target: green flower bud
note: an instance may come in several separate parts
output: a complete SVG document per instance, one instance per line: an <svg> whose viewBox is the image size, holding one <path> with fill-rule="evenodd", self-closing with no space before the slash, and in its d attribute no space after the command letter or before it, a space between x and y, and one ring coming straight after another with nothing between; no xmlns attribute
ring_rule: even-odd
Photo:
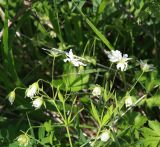
<svg viewBox="0 0 160 147"><path fill-rule="evenodd" d="M12 105L15 99L15 91L11 91L7 96L7 98L11 104Z"/></svg>
<svg viewBox="0 0 160 147"><path fill-rule="evenodd" d="M27 146L28 145L30 140L28 136L25 134L21 134L17 139L19 145L22 146Z"/></svg>
<svg viewBox="0 0 160 147"><path fill-rule="evenodd" d="M140 60L139 64L140 62L140 67L143 72L148 72L153 70L154 68L155 67L151 64L147 64L147 61L144 61Z"/></svg>

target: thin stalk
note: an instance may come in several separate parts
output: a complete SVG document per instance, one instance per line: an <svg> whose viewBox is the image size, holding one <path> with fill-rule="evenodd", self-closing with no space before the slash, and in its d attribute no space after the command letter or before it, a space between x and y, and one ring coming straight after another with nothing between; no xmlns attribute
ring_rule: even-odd
<svg viewBox="0 0 160 147"><path fill-rule="evenodd" d="M52 63L52 81L51 83L52 93L53 99L54 97L54 93L53 84L52 83L53 83L54 73L54 68L55 58L54 56Z"/></svg>
<svg viewBox="0 0 160 147"><path fill-rule="evenodd" d="M36 82L42 81L50 85L51 85L50 82L47 81L43 79L40 79Z"/></svg>
<svg viewBox="0 0 160 147"><path fill-rule="evenodd" d="M123 113L122 114L119 119L118 117L114 122L113 124L116 124L120 118L121 118L129 111L134 107L142 100L148 95L143 95L142 97L137 100L134 104L134 105L131 106Z"/></svg>
<svg viewBox="0 0 160 147"><path fill-rule="evenodd" d="M18 87L16 87L13 91L17 90L18 89L26 90L26 88Z"/></svg>
<svg viewBox="0 0 160 147"><path fill-rule="evenodd" d="M67 131L68 137L69 139L70 147L73 147L71 138L69 130L67 123L65 126Z"/></svg>
<svg viewBox="0 0 160 147"><path fill-rule="evenodd" d="M100 126L97 133L94 141L92 145L94 147L95 144L98 139L99 133L100 135L101 127L102 126Z"/></svg>
<svg viewBox="0 0 160 147"><path fill-rule="evenodd" d="M66 129L67 131L69 142L71 147L73 147L71 138L68 126L68 120L66 114L65 101L63 103L64 117L65 121L64 119Z"/></svg>
<svg viewBox="0 0 160 147"><path fill-rule="evenodd" d="M53 102L59 114L62 118L62 119L65 123L65 119L61 113L56 103L55 102L54 100Z"/></svg>
<svg viewBox="0 0 160 147"><path fill-rule="evenodd" d="M140 79L142 76L144 72L143 71L136 81L130 90L129 93L130 94L132 90L133 90L137 83Z"/></svg>

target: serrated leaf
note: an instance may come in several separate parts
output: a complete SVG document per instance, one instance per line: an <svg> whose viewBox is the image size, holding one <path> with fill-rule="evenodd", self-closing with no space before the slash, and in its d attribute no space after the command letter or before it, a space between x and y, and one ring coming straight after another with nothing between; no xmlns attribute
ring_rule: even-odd
<svg viewBox="0 0 160 147"><path fill-rule="evenodd" d="M110 119L113 113L113 105L111 105L108 109L106 114L104 116L102 120L102 126L104 126Z"/></svg>
<svg viewBox="0 0 160 147"><path fill-rule="evenodd" d="M146 147L149 147L147 146L152 147L158 147L159 142L160 141L156 139L158 138L152 137L142 140L143 145ZM159 139L160 139L160 138L159 137Z"/></svg>
<svg viewBox="0 0 160 147"><path fill-rule="evenodd" d="M149 127L153 129L157 134L159 134L160 137L160 123L157 121L149 121Z"/></svg>
<svg viewBox="0 0 160 147"><path fill-rule="evenodd" d="M160 106L160 96L158 95L156 95L147 99L146 100L147 106L151 108L155 106Z"/></svg>
<svg viewBox="0 0 160 147"><path fill-rule="evenodd" d="M91 101L92 113L92 114L95 120L100 124L101 124L98 112L96 108L92 102Z"/></svg>
<svg viewBox="0 0 160 147"><path fill-rule="evenodd" d="M160 135L156 133L156 132L149 128L145 127L144 127L140 130L142 131L142 135L146 138L150 138L150 136L156 136Z"/></svg>
<svg viewBox="0 0 160 147"><path fill-rule="evenodd" d="M160 132L159 134L160 130L160 123L157 121L149 121L149 123L148 123L150 128L144 127L141 129L140 130L142 131L143 139L140 140L143 142L144 146L157 147L160 143Z"/></svg>
<svg viewBox="0 0 160 147"><path fill-rule="evenodd" d="M137 115L135 119L134 127L136 128L140 128L147 120L147 118L146 117L141 115Z"/></svg>

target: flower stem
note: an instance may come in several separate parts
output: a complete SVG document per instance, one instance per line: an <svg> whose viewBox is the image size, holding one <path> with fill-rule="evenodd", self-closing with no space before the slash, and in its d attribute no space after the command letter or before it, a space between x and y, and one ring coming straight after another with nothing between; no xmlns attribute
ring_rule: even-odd
<svg viewBox="0 0 160 147"><path fill-rule="evenodd" d="M61 104L63 104L64 116L64 121L67 132L70 145L70 147L73 147L71 138L68 126L68 120L66 114L65 101Z"/></svg>
<svg viewBox="0 0 160 147"><path fill-rule="evenodd" d="M14 91L18 89L26 90L26 88L20 87L16 87L13 91Z"/></svg>
<svg viewBox="0 0 160 147"><path fill-rule="evenodd" d="M94 141L92 145L94 147L95 144L98 139L99 133L100 135L101 127L102 126L100 126L97 133Z"/></svg>
<svg viewBox="0 0 160 147"><path fill-rule="evenodd" d="M68 126L68 124L65 125L67 132L68 136L70 145L70 147L73 147L71 138Z"/></svg>
<svg viewBox="0 0 160 147"><path fill-rule="evenodd" d="M53 86L52 82L53 84L54 73L54 69L55 57L53 58L52 67L52 79L51 83L52 93L53 99L54 97L54 91Z"/></svg>
<svg viewBox="0 0 160 147"><path fill-rule="evenodd" d="M143 95L142 97L137 100L134 104L135 105L133 105L130 107L123 113L122 114L120 117L115 120L113 124L116 124L120 118L121 118L129 111L134 107L148 95Z"/></svg>
<svg viewBox="0 0 160 147"><path fill-rule="evenodd" d="M143 71L136 81L130 90L129 93L130 94L136 85L138 81L139 81L142 76L144 72Z"/></svg>

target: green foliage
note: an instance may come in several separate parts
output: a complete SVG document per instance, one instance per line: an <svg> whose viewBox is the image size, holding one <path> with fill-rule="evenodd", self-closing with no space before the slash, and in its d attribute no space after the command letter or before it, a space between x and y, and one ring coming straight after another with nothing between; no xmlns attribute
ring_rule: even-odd
<svg viewBox="0 0 160 147"><path fill-rule="evenodd" d="M148 123L149 127L150 128L146 127L141 128L141 130L143 137L142 141L145 147L146 146L152 146L150 147L155 146L159 146L160 142L159 139L160 141L160 134L159 136L160 127L160 123L157 121L149 121Z"/></svg>
<svg viewBox="0 0 160 147"><path fill-rule="evenodd" d="M24 0L18 1L0 0L0 68L0 146L6 146L13 147L24 146L28 147L35 146L56 146L61 147L66 146L95 146L99 147L108 146L135 146L139 147L156 146L160 146L160 116L159 118L160 106L159 90L160 80L159 72L160 56L159 52L160 44L159 42L160 34L159 28L160 24L160 2L157 0L114 0L74 0L70 1L62 0ZM154 70L141 71L140 62L136 60L143 60L145 59L154 64ZM113 63L109 57L114 50L119 50L123 55L120 61L116 55ZM143 63L144 68L150 69L150 64ZM103 132L109 132L109 136L103 136ZM69 49L73 49L73 55L69 54ZM97 85L99 87L97 91L92 92ZM36 86L28 86L36 82ZM128 70L122 71L123 66ZM127 97L131 98L126 102ZM129 54L128 58L124 54Z"/></svg>

